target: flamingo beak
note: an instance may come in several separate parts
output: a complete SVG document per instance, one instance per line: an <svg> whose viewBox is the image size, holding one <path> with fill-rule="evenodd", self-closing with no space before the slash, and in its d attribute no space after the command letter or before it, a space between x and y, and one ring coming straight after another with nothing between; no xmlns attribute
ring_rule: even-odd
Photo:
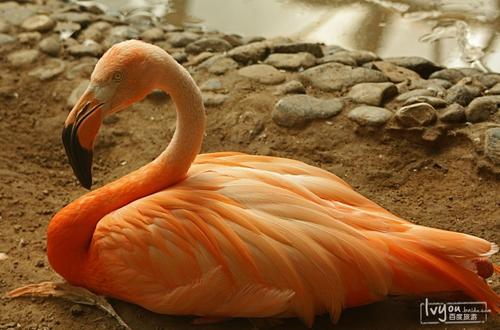
<svg viewBox="0 0 500 330"><path fill-rule="evenodd" d="M87 90L82 96L73 108L66 119L62 133L62 138L66 153L70 164L76 177L84 188L90 189L92 185L92 169L93 149L95 138L102 122L102 107L103 103L98 102L94 94L91 90Z"/></svg>

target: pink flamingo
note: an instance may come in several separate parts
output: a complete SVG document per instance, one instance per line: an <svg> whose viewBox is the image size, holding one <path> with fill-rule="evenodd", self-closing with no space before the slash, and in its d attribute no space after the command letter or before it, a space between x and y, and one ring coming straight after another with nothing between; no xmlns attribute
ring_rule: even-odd
<svg viewBox="0 0 500 330"><path fill-rule="evenodd" d="M217 318L232 317L299 317L310 327L316 314L329 313L335 323L344 308L372 303L391 295L421 295L436 292L459 290L478 300L486 301L493 311L499 312L500 298L483 280L494 273L495 266L487 259L498 250L495 244L473 236L416 225L401 219L356 192L338 177L328 172L295 160L227 152L198 155L205 131L205 114L200 92L187 71L160 48L143 42L131 40L114 45L98 62L91 78L91 84L70 113L64 125L63 139L67 154L76 176L85 187L91 187L92 148L103 118L140 100L155 88L169 93L177 106L177 129L167 149L151 163L103 187L85 194L61 210L50 222L47 237L47 252L51 266L72 285L89 289L95 293L135 303L157 313L194 315ZM10 296L52 292L53 288L31 286L15 290Z"/></svg>

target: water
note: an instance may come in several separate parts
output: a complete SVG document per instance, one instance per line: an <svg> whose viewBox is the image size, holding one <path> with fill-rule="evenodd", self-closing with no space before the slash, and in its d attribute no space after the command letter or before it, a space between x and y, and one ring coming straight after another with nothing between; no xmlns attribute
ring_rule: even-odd
<svg viewBox="0 0 500 330"><path fill-rule="evenodd" d="M403 0L399 1L379 0L361 0L357 1L341 0L174 0L167 1L150 0L99 0L112 11L125 13L130 11L151 13L158 17L163 17L172 24L198 24L208 29L213 29L228 33L235 33L245 36L261 36L265 37L284 36L296 37L303 40L336 44L349 49L363 49L373 51L383 57L398 56L422 56L450 67L474 67L486 70L500 72L500 0Z"/></svg>

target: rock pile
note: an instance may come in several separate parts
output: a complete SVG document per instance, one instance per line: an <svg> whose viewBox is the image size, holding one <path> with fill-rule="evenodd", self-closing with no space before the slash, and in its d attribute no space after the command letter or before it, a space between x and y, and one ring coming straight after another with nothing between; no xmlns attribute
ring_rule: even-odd
<svg viewBox="0 0 500 330"><path fill-rule="evenodd" d="M25 70L30 77L43 81L57 78L68 79L76 88L67 105L72 105L98 58L115 43L134 38L154 43L166 50L179 62L187 67L196 79L203 78L200 82L204 102L208 109L220 106L231 99L231 91L235 83L243 82L250 92L257 90L269 91L276 99L274 110L269 114L275 124L287 128L299 129L316 120L345 116L353 123L353 127L364 126L379 130L420 131L424 140L429 142L429 131L448 132L471 125L489 122L485 127L497 126L484 131L484 153L487 159L498 165L498 130L500 126L500 74L483 72L468 68L444 68L426 59L418 57L397 57L382 59L372 52L348 50L338 46L304 42L283 38L270 39L242 37L213 31L205 32L197 27L176 27L160 20L137 24L106 14L99 5L86 1L84 6L48 1L44 4L10 2L0 2L0 52L8 70Z"/></svg>

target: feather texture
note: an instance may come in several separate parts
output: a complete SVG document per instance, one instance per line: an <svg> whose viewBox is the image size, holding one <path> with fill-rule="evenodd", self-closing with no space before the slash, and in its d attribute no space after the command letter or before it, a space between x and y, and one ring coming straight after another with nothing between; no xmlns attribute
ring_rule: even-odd
<svg viewBox="0 0 500 330"><path fill-rule="evenodd" d="M156 193L133 202L108 214L99 221L92 240L89 253L95 274L87 285L104 294L137 303L153 311L171 314L192 314L206 316L300 316L309 326L317 313L329 312L333 320L337 320L343 308L377 301L391 294L415 294L451 290L462 290L476 298L498 305L499 298L467 264L492 250L492 243L472 236L414 225L395 216L357 193L335 175L300 162L277 158L230 153L219 153L198 156L185 180Z"/></svg>

